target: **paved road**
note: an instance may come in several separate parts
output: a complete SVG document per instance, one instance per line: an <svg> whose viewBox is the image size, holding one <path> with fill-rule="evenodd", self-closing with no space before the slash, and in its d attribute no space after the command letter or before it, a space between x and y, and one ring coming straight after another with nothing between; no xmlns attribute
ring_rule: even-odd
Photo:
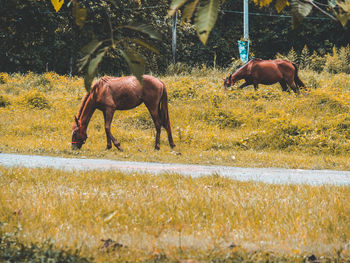
<svg viewBox="0 0 350 263"><path fill-rule="evenodd" d="M9 167L20 166L34 168L42 168L46 167L50 168L68 170L109 170L113 169L129 173L150 173L154 174L167 173L175 173L195 177L216 174L240 181L256 181L274 184L302 184L321 185L326 184L350 186L350 171L318 170L287 169L271 168L246 168L223 166L214 166L178 164L143 162L134 162L118 161L102 159L87 159L67 158L43 156L11 154L0 153L0 166Z"/></svg>

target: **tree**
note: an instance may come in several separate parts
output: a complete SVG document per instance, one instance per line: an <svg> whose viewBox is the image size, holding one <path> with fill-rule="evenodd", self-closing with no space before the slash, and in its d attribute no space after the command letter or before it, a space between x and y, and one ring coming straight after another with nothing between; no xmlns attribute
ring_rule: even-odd
<svg viewBox="0 0 350 263"><path fill-rule="evenodd" d="M131 71L139 80L141 83L145 67L145 60L141 54L137 52L135 45L139 45L156 53L160 53L149 40L150 39L157 40L161 40L159 33L153 30L151 26L144 24L132 24L113 26L112 24L109 5L103 5L108 18L109 30L110 36L102 40L94 38L81 51L85 56L79 60L79 72L86 68L86 72L84 80L85 89L89 91L93 80L96 76L98 67L104 56L109 52L117 51L124 57ZM86 19L87 13L86 7L82 6L77 0L70 0L69 6L72 2L73 14L76 24L81 27L83 26ZM142 39L142 36L134 37L130 37L131 34L124 35L123 30L129 30L140 33L147 36L149 39ZM65 0L51 0L56 12L59 12ZM119 7L113 0L109 1L117 8Z"/></svg>
<svg viewBox="0 0 350 263"><path fill-rule="evenodd" d="M196 27L199 38L204 45L205 45L208 39L210 32L214 26L217 19L220 6L226 0L172 0L168 15L173 16L176 11L183 7L183 21L189 21L193 15L194 17L194 23ZM350 0L330 0L328 6L336 15L337 19L329 13L321 8L312 0L290 0L293 28L298 27L304 18L310 14L312 8L315 8L334 20L339 20L344 27L346 26L348 20L350 20ZM289 0L275 0L275 7L277 12L281 12L289 3ZM267 6L272 4L272 0L253 0L255 4L259 5L261 7Z"/></svg>

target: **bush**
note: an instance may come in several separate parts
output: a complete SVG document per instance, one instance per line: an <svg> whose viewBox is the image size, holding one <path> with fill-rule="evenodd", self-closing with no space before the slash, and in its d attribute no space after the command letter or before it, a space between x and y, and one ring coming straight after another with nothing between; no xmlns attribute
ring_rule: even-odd
<svg viewBox="0 0 350 263"><path fill-rule="evenodd" d="M0 95L0 107L6 107L11 104L8 98L2 95Z"/></svg>
<svg viewBox="0 0 350 263"><path fill-rule="evenodd" d="M309 67L310 69L315 71L319 73L324 69L325 61L326 63L326 58L324 56L320 56L314 51L312 55L311 54L309 61L310 59Z"/></svg>
<svg viewBox="0 0 350 263"><path fill-rule="evenodd" d="M21 103L31 108L45 109L49 109L50 107L48 99L46 98L44 94L43 94L39 91L35 89L24 94L21 99Z"/></svg>
<svg viewBox="0 0 350 263"><path fill-rule="evenodd" d="M198 117L206 121L209 125L212 124L218 125L221 128L229 128L234 129L239 127L244 123L242 119L244 118L237 113L222 110L218 110L216 111L205 111L199 114L201 115Z"/></svg>
<svg viewBox="0 0 350 263"><path fill-rule="evenodd" d="M307 124L300 123L281 117L282 118L272 119L264 125L264 130L260 130L252 132L245 138L242 140L242 144L246 147L258 150L268 148L275 150L282 150L290 148L294 149L294 147L300 144L300 143L307 134L310 133L311 128L306 125Z"/></svg>
<svg viewBox="0 0 350 263"><path fill-rule="evenodd" d="M0 84L6 84L8 81L9 77L7 73L5 73L1 72L0 75Z"/></svg>
<svg viewBox="0 0 350 263"><path fill-rule="evenodd" d="M333 50L333 54L327 54L326 57L326 61L324 69L326 71L334 74L343 72L344 73L350 74L350 45L346 46L348 47L341 47L339 50L334 47Z"/></svg>
<svg viewBox="0 0 350 263"><path fill-rule="evenodd" d="M319 54L315 51L310 55L308 47L305 45L300 54L295 51L293 47L292 48L287 55L277 53L275 57L277 59L284 59L298 64L301 69L309 69L313 70L317 72L325 71L333 74L341 73L345 73L350 74L350 45L338 49L334 46L332 54Z"/></svg>

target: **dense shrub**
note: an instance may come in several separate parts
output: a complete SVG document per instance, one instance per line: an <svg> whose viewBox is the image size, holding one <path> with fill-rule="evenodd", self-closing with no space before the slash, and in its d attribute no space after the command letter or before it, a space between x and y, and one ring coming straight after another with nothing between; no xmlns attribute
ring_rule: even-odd
<svg viewBox="0 0 350 263"><path fill-rule="evenodd" d="M9 77L7 73L1 72L0 75L0 84L6 84L8 80Z"/></svg>
<svg viewBox="0 0 350 263"><path fill-rule="evenodd" d="M0 95L0 107L5 107L11 104L9 100L6 96Z"/></svg>
<svg viewBox="0 0 350 263"><path fill-rule="evenodd" d="M310 55L309 48L305 45L300 54L299 54L292 48L287 55L277 53L275 57L281 59L285 59L293 62L297 64L300 69L310 69L317 72L325 71L334 74L341 73L345 73L350 74L350 45L345 46L338 49L334 46L332 54L320 54L315 51Z"/></svg>
<svg viewBox="0 0 350 263"><path fill-rule="evenodd" d="M330 73L341 73L341 72L345 73L350 74L350 45L346 46L348 47L342 47L339 49L333 48L333 54L327 54L326 56L326 60L324 70L325 70Z"/></svg>
<svg viewBox="0 0 350 263"><path fill-rule="evenodd" d="M244 123L243 118L240 113L236 113L232 111L223 110L221 109L222 110L209 111L205 111L201 112L199 118L204 120L204 121L210 125L215 124L213 125L217 125L221 128L230 128L234 129L239 127Z"/></svg>
<svg viewBox="0 0 350 263"><path fill-rule="evenodd" d="M21 98L21 103L31 108L46 109L50 108L49 102L45 95L36 89L34 89L25 93Z"/></svg>

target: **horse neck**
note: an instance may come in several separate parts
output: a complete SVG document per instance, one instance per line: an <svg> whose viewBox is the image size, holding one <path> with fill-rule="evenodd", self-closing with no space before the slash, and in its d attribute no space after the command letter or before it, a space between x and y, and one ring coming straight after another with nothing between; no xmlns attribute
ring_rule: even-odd
<svg viewBox="0 0 350 263"><path fill-rule="evenodd" d="M247 75L247 65L248 63L244 65L235 72L232 74L231 78L235 80L239 80L245 78Z"/></svg>
<svg viewBox="0 0 350 263"><path fill-rule="evenodd" d="M87 97L85 101L86 102L81 105L80 113L81 112L78 119L82 128L82 132L86 132L88 126L92 116L96 108L95 105L95 101L94 101L92 92L91 91L88 95L87 93Z"/></svg>

